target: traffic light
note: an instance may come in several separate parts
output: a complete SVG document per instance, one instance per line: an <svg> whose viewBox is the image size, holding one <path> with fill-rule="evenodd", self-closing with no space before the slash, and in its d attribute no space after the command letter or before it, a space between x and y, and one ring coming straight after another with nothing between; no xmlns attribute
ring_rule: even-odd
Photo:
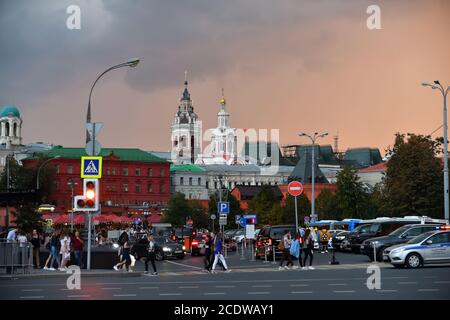
<svg viewBox="0 0 450 320"><path fill-rule="evenodd" d="M245 220L245 224L248 225L252 224L253 226L256 222L256 219L254 218L246 218Z"/></svg>
<svg viewBox="0 0 450 320"><path fill-rule="evenodd" d="M99 179L83 179L83 195L78 196L74 197L74 211L99 211Z"/></svg>

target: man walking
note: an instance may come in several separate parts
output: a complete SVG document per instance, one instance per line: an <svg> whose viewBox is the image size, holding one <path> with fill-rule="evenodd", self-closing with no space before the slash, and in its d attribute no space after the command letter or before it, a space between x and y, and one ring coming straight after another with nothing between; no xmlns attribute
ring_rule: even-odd
<svg viewBox="0 0 450 320"><path fill-rule="evenodd" d="M84 242L80 236L80 232L78 231L76 231L74 236L72 240L72 247L74 251L75 261L76 259L76 264L81 268L85 267L83 265L82 259L83 255L83 248Z"/></svg>
<svg viewBox="0 0 450 320"><path fill-rule="evenodd" d="M147 256L145 262L145 272L143 273L147 274L148 272L148 262L150 261L152 265L153 271L152 275L158 275L156 268L155 261L156 248L156 244L152 235L149 235L148 237L148 241Z"/></svg>

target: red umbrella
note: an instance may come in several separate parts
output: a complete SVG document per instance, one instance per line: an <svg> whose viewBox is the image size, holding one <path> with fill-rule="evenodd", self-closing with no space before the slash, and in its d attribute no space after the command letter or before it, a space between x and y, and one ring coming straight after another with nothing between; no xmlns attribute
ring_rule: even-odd
<svg viewBox="0 0 450 320"><path fill-rule="evenodd" d="M105 215L101 215L94 217L94 221L102 222L106 222L109 221L108 217Z"/></svg>
<svg viewBox="0 0 450 320"><path fill-rule="evenodd" d="M147 221L150 223L159 223L161 219L161 215L157 214L151 214L148 218L147 216Z"/></svg>
<svg viewBox="0 0 450 320"><path fill-rule="evenodd" d="M85 219L84 215L79 215L75 218L74 218L73 222L77 224L83 224L85 221Z"/></svg>
<svg viewBox="0 0 450 320"><path fill-rule="evenodd" d="M53 220L53 224L62 224L70 222L70 217L68 215L62 214L61 215L57 215L57 216L52 218Z"/></svg>

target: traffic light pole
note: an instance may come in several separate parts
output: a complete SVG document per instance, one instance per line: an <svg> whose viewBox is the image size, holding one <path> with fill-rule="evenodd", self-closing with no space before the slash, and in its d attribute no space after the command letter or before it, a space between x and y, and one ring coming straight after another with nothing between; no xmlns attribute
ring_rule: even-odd
<svg viewBox="0 0 450 320"><path fill-rule="evenodd" d="M88 238L87 257L87 270L90 271L91 267L91 240L92 234L91 236L92 231L91 218L91 211L88 211Z"/></svg>

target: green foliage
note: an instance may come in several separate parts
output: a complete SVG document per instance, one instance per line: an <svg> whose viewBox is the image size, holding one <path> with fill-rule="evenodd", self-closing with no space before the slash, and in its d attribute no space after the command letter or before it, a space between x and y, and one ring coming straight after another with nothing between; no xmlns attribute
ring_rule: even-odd
<svg viewBox="0 0 450 320"><path fill-rule="evenodd" d="M387 169L382 190L384 203L382 206L382 210L392 216L417 215L424 215L443 218L443 175L441 162L437 156L440 152L440 144L439 140L432 140L430 136L417 135L413 134L401 134L397 133L394 146L389 152L393 155L387 165Z"/></svg>
<svg viewBox="0 0 450 320"><path fill-rule="evenodd" d="M172 223L173 226L181 226L185 225L187 217L191 216L191 209L183 193L177 192L170 197L167 210L164 216L163 221L168 223Z"/></svg>
<svg viewBox="0 0 450 320"><path fill-rule="evenodd" d="M316 212L318 215L320 220L336 220L341 217L342 219L339 206L336 195L331 191L326 189L321 191L317 198L315 203L316 205Z"/></svg>
<svg viewBox="0 0 450 320"><path fill-rule="evenodd" d="M278 209L272 211L275 204L279 204L279 200L274 196L271 186L264 185L259 193L253 199L249 201L249 211L258 215L258 225L276 224L280 217L274 216L277 212L281 214Z"/></svg>
<svg viewBox="0 0 450 320"><path fill-rule="evenodd" d="M194 200L189 203L190 207L191 217L193 221L193 227L197 229L199 229L203 228L208 229L210 226L211 222L210 215L209 215L207 210L203 207L199 201Z"/></svg>
<svg viewBox="0 0 450 320"><path fill-rule="evenodd" d="M285 206L282 211L282 217L280 222L286 224L295 224L295 197L288 195L286 200ZM298 219L299 225L303 225L304 217L310 215L311 209L311 203L307 196L303 192L297 199L297 205Z"/></svg>
<svg viewBox="0 0 450 320"><path fill-rule="evenodd" d="M42 232L45 223L42 217L41 213L38 212L34 206L27 204L19 207L14 215L16 220L12 221L17 225L17 227L27 233L31 233L35 229Z"/></svg>
<svg viewBox="0 0 450 320"><path fill-rule="evenodd" d="M337 174L337 185L336 198L339 205L339 210L337 215L341 218L366 218L367 209L368 193L360 181L356 170L348 166Z"/></svg>

